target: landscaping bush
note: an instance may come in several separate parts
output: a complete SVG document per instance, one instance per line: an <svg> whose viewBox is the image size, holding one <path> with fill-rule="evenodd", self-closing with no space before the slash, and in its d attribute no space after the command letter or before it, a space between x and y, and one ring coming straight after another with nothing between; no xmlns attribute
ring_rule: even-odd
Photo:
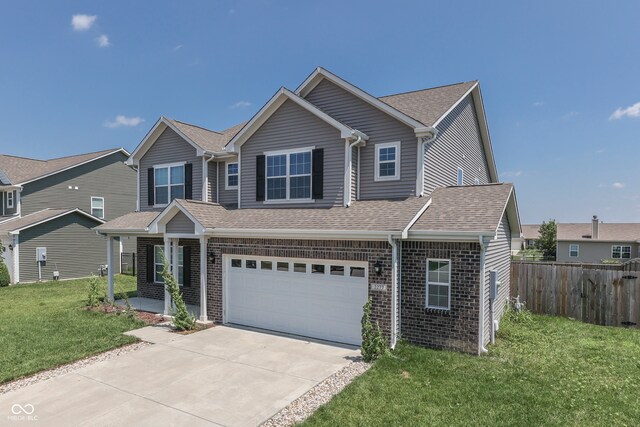
<svg viewBox="0 0 640 427"><path fill-rule="evenodd" d="M174 305L175 309L172 308L173 323L176 328L181 331L191 330L195 329L196 324L196 320L194 316L188 312L186 304L183 299L178 283L169 269L168 263L165 258L162 275Z"/></svg>
<svg viewBox="0 0 640 427"><path fill-rule="evenodd" d="M100 278L92 274L88 282L88 292L87 305L90 307L95 307L99 306L104 295L102 295L101 288Z"/></svg>
<svg viewBox="0 0 640 427"><path fill-rule="evenodd" d="M389 353L389 348L386 340L383 336L377 320L374 327L371 321L371 309L372 301L370 297L363 307L363 311L364 311L361 323L362 327L362 344L361 351L364 361L369 362Z"/></svg>
<svg viewBox="0 0 640 427"><path fill-rule="evenodd" d="M0 259L0 287L4 287L9 286L10 282L10 277L8 269L4 261Z"/></svg>

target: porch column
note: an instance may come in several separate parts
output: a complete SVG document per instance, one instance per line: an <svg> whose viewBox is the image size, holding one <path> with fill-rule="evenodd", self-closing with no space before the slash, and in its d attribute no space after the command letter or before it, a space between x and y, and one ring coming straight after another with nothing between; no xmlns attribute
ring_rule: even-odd
<svg viewBox="0 0 640 427"><path fill-rule="evenodd" d="M172 269L171 256L171 252L170 239L165 236L164 239L164 257L170 269ZM164 291L164 315L170 315L170 309L172 304L171 299L166 283L165 282Z"/></svg>
<svg viewBox="0 0 640 427"><path fill-rule="evenodd" d="M114 276L113 253L113 244L114 238L110 234L107 238L107 259L108 281L108 288L107 297L109 301L114 301Z"/></svg>
<svg viewBox="0 0 640 427"><path fill-rule="evenodd" d="M179 283L179 248L178 244L180 239L174 238L172 241L172 270L173 276L176 282ZM174 308L173 300L171 302L171 307Z"/></svg>
<svg viewBox="0 0 640 427"><path fill-rule="evenodd" d="M208 266L207 245L207 239L205 236L201 236L200 239L200 320L203 322L207 322L208 319L207 314L207 270Z"/></svg>

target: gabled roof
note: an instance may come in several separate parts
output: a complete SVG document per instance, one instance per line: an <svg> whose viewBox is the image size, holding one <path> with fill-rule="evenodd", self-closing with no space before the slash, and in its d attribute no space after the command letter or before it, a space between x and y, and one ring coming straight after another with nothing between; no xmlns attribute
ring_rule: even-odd
<svg viewBox="0 0 640 427"><path fill-rule="evenodd" d="M172 119L165 118L195 143L204 150L210 152L217 152L224 151L224 147L228 140L226 136L222 133L211 130L198 126Z"/></svg>
<svg viewBox="0 0 640 427"><path fill-rule="evenodd" d="M132 212L114 219L95 228L98 232L106 233L114 231L126 233L143 233L147 231L149 226L158 216L161 213L157 211L142 211L138 212Z"/></svg>
<svg viewBox="0 0 640 427"><path fill-rule="evenodd" d="M285 101L290 100L296 104L340 131L342 138L348 138L358 136L362 136L365 140L369 138L364 134L340 122L324 112L311 103L298 96L286 88L282 87L271 98L241 129L227 144L227 150L235 152L237 147L241 146L245 142L272 116Z"/></svg>
<svg viewBox="0 0 640 427"><path fill-rule="evenodd" d="M541 225L539 224L524 224L526 225L522 225L522 232L523 238L532 240L536 240L539 239L539 230Z"/></svg>
<svg viewBox="0 0 640 427"><path fill-rule="evenodd" d="M0 234L13 234L18 233L21 231L35 226L73 213L77 213L86 217L94 221L98 224L103 224L104 221L78 208L48 208L34 213L6 221L0 223Z"/></svg>
<svg viewBox="0 0 640 427"><path fill-rule="evenodd" d="M601 242L634 242L640 240L640 223L598 223L598 239L592 239L592 223L557 223L557 241L564 241Z"/></svg>
<svg viewBox="0 0 640 427"><path fill-rule="evenodd" d="M129 156L128 152L122 148L113 148L107 150L47 160L40 160L8 155L0 155L0 169L2 173L10 182L4 182L4 184L21 185L50 176L57 173L88 163L118 152L121 152Z"/></svg>

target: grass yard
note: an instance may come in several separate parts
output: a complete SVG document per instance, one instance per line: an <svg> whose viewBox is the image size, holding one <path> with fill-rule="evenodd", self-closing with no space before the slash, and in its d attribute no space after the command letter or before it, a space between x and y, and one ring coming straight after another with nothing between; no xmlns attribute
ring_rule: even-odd
<svg viewBox="0 0 640 427"><path fill-rule="evenodd" d="M135 338L122 335L123 332L143 326L142 322L122 316L110 315L82 310L86 303L88 292L88 279L28 284L0 288L0 383L50 368L136 341ZM126 276L116 276L116 293L129 292L136 289L135 277ZM106 279L103 284L106 290Z"/></svg>
<svg viewBox="0 0 640 427"><path fill-rule="evenodd" d="M348 425L375 426L445 425L449 426L488 425L544 426L640 425L640 331L590 325L558 317L526 315L517 319L504 319L496 347L491 347L489 354L479 357L402 345L393 356L382 359L306 422L304 426Z"/></svg>

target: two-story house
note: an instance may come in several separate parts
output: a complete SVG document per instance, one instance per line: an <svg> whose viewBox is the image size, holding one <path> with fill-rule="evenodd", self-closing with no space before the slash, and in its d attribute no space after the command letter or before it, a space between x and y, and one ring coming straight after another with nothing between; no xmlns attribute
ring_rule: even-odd
<svg viewBox="0 0 640 427"><path fill-rule="evenodd" d="M479 86L476 81L380 97L373 96L324 69L318 68L294 91L282 88L247 122L220 132L161 117L128 159L129 164L138 166L138 210L96 228L111 239L125 235L138 237L138 297L163 300L166 313L171 303L163 284L162 271L165 253L187 303L200 307L200 320L237 324L351 344L361 342L360 321L366 300L372 298L372 314L393 347L400 336L412 343L473 353L482 352L494 333L509 296L510 238L521 233L513 185L499 183ZM110 293L113 297L113 280L110 276Z"/></svg>
<svg viewBox="0 0 640 427"><path fill-rule="evenodd" d="M105 237L97 234L93 228L107 221L125 214L136 208L136 171L124 163L130 155L125 149L117 148L96 152L47 160L39 160L0 154L0 238L5 249L2 255L9 270L12 283L84 277L100 273L100 266L107 263ZM112 247L112 256L116 259L123 250L135 251L135 237L125 237ZM113 263L113 268L118 272L121 263Z"/></svg>

